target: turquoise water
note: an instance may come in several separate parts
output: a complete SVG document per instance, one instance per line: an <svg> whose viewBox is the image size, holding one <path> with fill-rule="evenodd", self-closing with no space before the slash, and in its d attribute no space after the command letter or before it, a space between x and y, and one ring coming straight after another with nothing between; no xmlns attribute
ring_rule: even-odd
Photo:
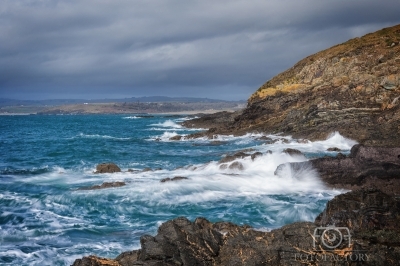
<svg viewBox="0 0 400 266"><path fill-rule="evenodd" d="M296 140L288 137L273 144L266 144L260 140L261 134L250 134L241 137L217 136L213 139L204 139L169 141L169 137L179 134L184 136L198 130L184 128L178 124L188 118L184 116L93 115L79 115L49 116L30 115L26 116L0 116L0 265L70 265L77 258L92 254L107 257L116 257L120 252L140 248L139 237L144 234L155 234L160 223L179 216L185 216L191 219L201 216L214 222L223 220L241 224L248 224L260 230L268 230L296 221L312 221L324 208L327 201L341 192L328 189L321 184L315 171L308 167L295 172L289 168L278 177L273 174L279 163L305 161L312 157L336 154L325 151L330 147L338 147L347 152L355 142L343 138L337 132L325 141L300 143ZM252 161L249 157L237 160L243 165L243 169L221 169L217 162L225 155L246 148L253 148L266 154ZM122 173L106 174L94 174L96 165L103 162L114 162L122 168ZM88 191L79 188L113 181L124 181L127 185L122 187ZM286 148L300 149L306 156L293 157L281 152ZM160 183L161 179L176 176L186 176L188 180ZM158 170L141 171L147 167ZM274 139L279 139L283 136L269 136Z"/></svg>

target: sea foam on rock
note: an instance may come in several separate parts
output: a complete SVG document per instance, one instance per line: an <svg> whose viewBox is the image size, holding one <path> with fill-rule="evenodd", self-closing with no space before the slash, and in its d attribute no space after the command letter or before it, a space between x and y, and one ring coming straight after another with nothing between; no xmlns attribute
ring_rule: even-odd
<svg viewBox="0 0 400 266"><path fill-rule="evenodd" d="M400 147L370 147L359 144L352 147L349 157L343 156L315 159L308 162L288 163L292 168L300 168L307 164L311 164L325 184L335 188L353 189L363 187L374 187L379 188L389 193L400 195ZM276 173L284 167L278 166Z"/></svg>

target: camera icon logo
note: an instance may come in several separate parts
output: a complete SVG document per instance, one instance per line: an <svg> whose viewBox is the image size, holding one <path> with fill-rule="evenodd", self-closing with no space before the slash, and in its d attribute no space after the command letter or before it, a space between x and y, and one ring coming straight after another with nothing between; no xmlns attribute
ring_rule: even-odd
<svg viewBox="0 0 400 266"><path fill-rule="evenodd" d="M330 249L345 248L347 243L347 247L351 247L351 235L349 229L346 227L338 227L330 226L328 227L319 227L315 228L313 236L313 246L315 250L317 246L318 247L326 249Z"/></svg>

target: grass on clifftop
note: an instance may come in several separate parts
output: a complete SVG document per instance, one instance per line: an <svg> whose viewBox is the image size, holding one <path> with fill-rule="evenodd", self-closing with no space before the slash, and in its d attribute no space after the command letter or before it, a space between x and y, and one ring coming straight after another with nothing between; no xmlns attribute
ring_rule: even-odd
<svg viewBox="0 0 400 266"><path fill-rule="evenodd" d="M335 57L340 58L347 57L359 54L366 50L370 53L386 55L394 46L400 46L400 24L389 28L385 28L374 33L370 33L360 38L355 38L341 44L336 45L330 48L309 56L298 62L294 66L272 78L264 84L249 98L249 102L267 97L276 95L280 93L290 93L298 90L308 85L303 83L297 79L296 74L300 73L303 68L322 58L327 59L331 59Z"/></svg>

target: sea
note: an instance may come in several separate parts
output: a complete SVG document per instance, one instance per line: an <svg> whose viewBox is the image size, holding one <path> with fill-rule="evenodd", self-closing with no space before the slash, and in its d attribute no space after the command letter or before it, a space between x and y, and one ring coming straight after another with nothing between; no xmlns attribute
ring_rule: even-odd
<svg viewBox="0 0 400 266"><path fill-rule="evenodd" d="M316 171L308 163L301 169L295 170L287 166L275 176L275 170L279 165L291 162L300 162L324 156L336 156L337 152L326 151L332 147L337 147L346 155L356 142L345 138L337 132L327 132L328 138L322 141L301 140L280 134L250 133L242 136L224 135L214 135L212 139L206 138L189 139L184 136L203 130L184 128L181 123L194 117L183 115L32 115L0 116L0 265L71 265L75 259L94 254L98 256L112 258L123 252L140 248L140 237L146 234L155 235L159 226L168 220L183 216L193 221L197 217L204 217L212 222L227 221L242 225L250 225L256 230L268 231L296 221L312 221L323 211L328 200L345 191L327 188L320 180ZM224 168L217 162L226 156L241 151L249 153L262 152L263 156L238 158L236 167L229 167L230 161ZM118 173L95 174L96 165L110 161L118 165L122 171ZM126 182L126 186L94 190L82 190L82 188L118 181ZM163 178L172 178L176 176L188 178L180 181L160 182ZM300 150L303 154L290 155L282 151L288 148ZM178 141L169 140L178 134L184 137Z"/></svg>

